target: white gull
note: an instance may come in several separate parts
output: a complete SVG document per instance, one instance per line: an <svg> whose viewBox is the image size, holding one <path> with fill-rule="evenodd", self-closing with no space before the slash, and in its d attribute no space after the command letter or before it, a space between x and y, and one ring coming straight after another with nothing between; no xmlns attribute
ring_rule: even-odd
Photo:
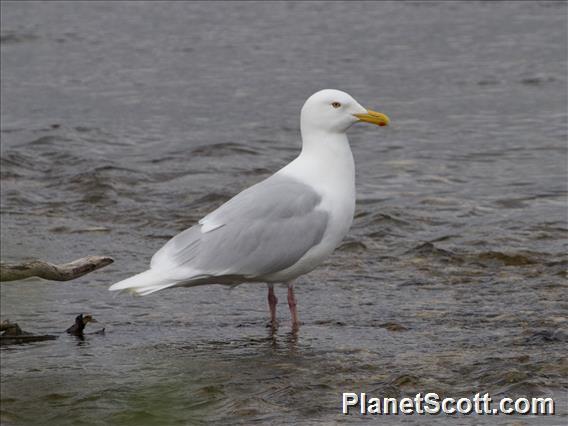
<svg viewBox="0 0 568 426"><path fill-rule="evenodd" d="M264 282L268 284L268 297L272 326L276 326L276 309L277 299L274 292L274 283L288 283L288 302L292 317L293 330L297 330L299 326L293 280L315 268L325 260L341 242L351 226L355 207L355 171L353 158L346 132L354 123L362 121L384 126L390 122L386 115L364 108L346 92L328 89L313 94L305 103L301 111L302 150L297 158L268 178L246 189L200 220L197 224L175 236L153 255L148 270L112 285L110 291L129 290L144 296L167 288L215 284L235 285L245 282Z"/></svg>

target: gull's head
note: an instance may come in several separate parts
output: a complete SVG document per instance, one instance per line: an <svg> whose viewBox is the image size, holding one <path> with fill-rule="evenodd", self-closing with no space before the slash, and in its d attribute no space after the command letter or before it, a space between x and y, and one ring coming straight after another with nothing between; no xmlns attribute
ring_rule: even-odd
<svg viewBox="0 0 568 426"><path fill-rule="evenodd" d="M326 89L317 92L308 98L301 110L301 126L303 131L319 131L333 133L345 133L355 122L369 122L381 126L385 126L389 124L389 118L384 114L364 108L352 97L348 94L338 90L330 89Z"/></svg>

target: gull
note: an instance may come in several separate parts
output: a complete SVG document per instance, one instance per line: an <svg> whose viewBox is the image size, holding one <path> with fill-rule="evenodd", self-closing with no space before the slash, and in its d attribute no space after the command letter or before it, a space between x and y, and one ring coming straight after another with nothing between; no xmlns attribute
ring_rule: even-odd
<svg viewBox="0 0 568 426"><path fill-rule="evenodd" d="M342 241L352 224L355 207L355 165L346 132L356 122L367 122L382 126L389 125L389 118L384 114L364 108L350 95L338 90L328 89L317 92L308 98L301 110L300 124L302 140L302 150L295 159L266 179L244 190L201 219L193 226L176 235L154 254L148 270L112 285L109 291L128 290L143 296L168 288L216 284L235 285L246 282L267 283L271 326L275 329L277 325L276 313L277 299L274 289L274 283L283 283L288 285L288 302L294 331L298 331L300 325L294 288L294 279L311 271L323 262Z"/></svg>

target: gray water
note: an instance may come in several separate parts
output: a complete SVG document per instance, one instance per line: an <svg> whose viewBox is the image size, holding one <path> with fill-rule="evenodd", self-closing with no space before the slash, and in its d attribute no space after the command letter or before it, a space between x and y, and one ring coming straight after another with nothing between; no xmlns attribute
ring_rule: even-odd
<svg viewBox="0 0 568 426"><path fill-rule="evenodd" d="M395 424L565 424L568 385L566 268L567 4L560 2L200 3L2 2L1 8L1 162L1 245L3 262L37 258L61 263L90 254L111 255L115 264L65 284L32 279L1 285L1 313L27 331L61 335L56 341L2 347L1 424L325 424L386 421ZM358 202L354 224L343 245L319 268L300 279L296 287L302 325L299 335L291 334L286 303L279 304L280 329L272 336L267 328L266 286L248 283L231 290L216 286L161 292L145 298L111 294L107 286L146 268L152 254L168 239L241 190L276 171L299 153L299 109L310 94L324 87L346 90L365 106L389 114L393 123L388 129L359 124L349 131L357 168ZM489 392L493 397L554 396L560 415L545 418L460 416L376 418L340 415L341 392L364 391L373 396L401 396L427 391L457 397ZM87 335L83 341L63 333L79 312L89 312L100 321L89 329L106 328L106 336ZM285 288L276 289L284 303Z"/></svg>

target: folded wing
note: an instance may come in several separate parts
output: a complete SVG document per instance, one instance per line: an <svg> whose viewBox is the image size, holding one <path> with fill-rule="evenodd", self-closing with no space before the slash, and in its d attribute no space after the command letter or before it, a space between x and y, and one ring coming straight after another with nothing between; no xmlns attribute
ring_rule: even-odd
<svg viewBox="0 0 568 426"><path fill-rule="evenodd" d="M313 188L298 181L284 176L274 175L268 179L245 190L202 219L198 224L184 231L173 238L154 255L151 262L151 270L161 271L163 276L173 280L186 282L197 279L228 276L252 279L283 270L293 265L322 240L328 223L328 213L318 208L321 198Z"/></svg>

